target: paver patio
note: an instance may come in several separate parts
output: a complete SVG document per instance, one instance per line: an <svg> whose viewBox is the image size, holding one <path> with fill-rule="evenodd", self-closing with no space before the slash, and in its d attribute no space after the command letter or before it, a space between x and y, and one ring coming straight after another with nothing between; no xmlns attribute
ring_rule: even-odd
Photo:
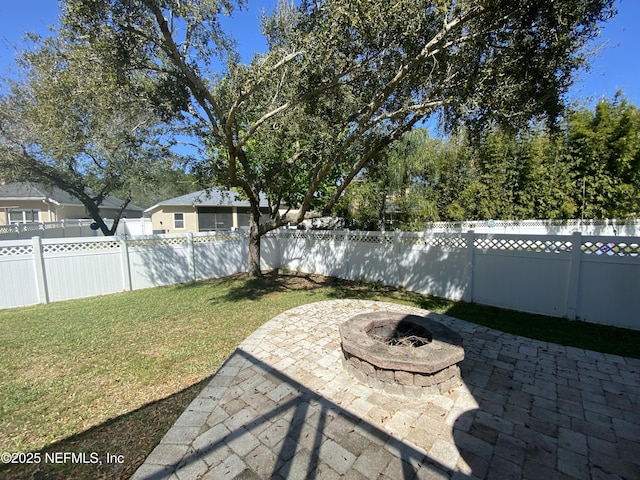
<svg viewBox="0 0 640 480"><path fill-rule="evenodd" d="M423 316L429 312L411 307L373 301L337 300L304 305L276 316L247 338L214 376L136 472L132 479L334 479L488 478L565 479L640 479L640 360L582 350L518 337L443 315L438 320L463 335L466 358L460 365L463 384L445 394L418 399L387 394L360 383L343 369L338 325L353 315L384 309Z"/></svg>

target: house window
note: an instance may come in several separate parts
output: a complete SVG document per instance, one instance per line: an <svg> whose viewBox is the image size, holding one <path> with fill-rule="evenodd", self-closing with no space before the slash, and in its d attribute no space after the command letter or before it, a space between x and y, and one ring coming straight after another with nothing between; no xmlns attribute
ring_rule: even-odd
<svg viewBox="0 0 640 480"><path fill-rule="evenodd" d="M206 231L227 230L233 228L233 216L231 207L198 207L198 219L199 231L203 232Z"/></svg>
<svg viewBox="0 0 640 480"><path fill-rule="evenodd" d="M174 228L177 229L184 229L185 227L184 213L174 213Z"/></svg>
<svg viewBox="0 0 640 480"><path fill-rule="evenodd" d="M21 210L13 209L9 211L9 224L35 223L40 221L39 215L40 211L35 209L27 210Z"/></svg>

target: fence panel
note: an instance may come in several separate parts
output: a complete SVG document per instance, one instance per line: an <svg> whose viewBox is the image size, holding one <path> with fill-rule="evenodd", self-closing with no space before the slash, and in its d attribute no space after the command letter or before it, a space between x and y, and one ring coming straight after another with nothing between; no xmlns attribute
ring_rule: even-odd
<svg viewBox="0 0 640 480"><path fill-rule="evenodd" d="M600 257L590 257L582 261L581 267L580 282L578 286L579 296L578 306L576 312L577 317L591 322L628 328L640 329L640 265L633 265L625 262L618 258Z"/></svg>
<svg viewBox="0 0 640 480"><path fill-rule="evenodd" d="M346 248L339 261L343 264L344 278L355 280L360 280L372 282L380 282L386 284L394 284L397 277L397 268L393 252L393 248L395 237L393 233L375 232L348 232ZM331 252L322 250L318 259L331 258Z"/></svg>
<svg viewBox="0 0 640 480"><path fill-rule="evenodd" d="M474 255L473 301L482 304L522 311L562 317L566 314L569 267L569 256L550 253L512 252L489 250L485 252L477 251Z"/></svg>
<svg viewBox="0 0 640 480"><path fill-rule="evenodd" d="M578 305L576 311L577 317L591 322L629 328L640 329L640 238L600 237L583 237L581 242L582 256L580 267L580 275L578 287Z"/></svg>
<svg viewBox="0 0 640 480"><path fill-rule="evenodd" d="M456 300L463 300L510 309L630 328L640 329L640 296L636 292L640 282L640 237L583 237L579 232L572 235L514 235L442 233L419 234L411 233L385 234L378 232L283 232L279 234L282 267L306 272L334 275L343 278L376 281L414 291Z"/></svg>
<svg viewBox="0 0 640 480"><path fill-rule="evenodd" d="M278 240L277 244L281 255L280 267L286 269L297 271L311 273L311 265L308 261L308 250L307 246L309 242L309 236L306 232L294 230L286 230L278 233Z"/></svg>
<svg viewBox="0 0 640 480"><path fill-rule="evenodd" d="M245 271L244 265L246 264L246 238L236 232L223 232L221 233L207 233L195 234L193 237L194 247L195 279L199 280L224 277Z"/></svg>
<svg viewBox="0 0 640 480"><path fill-rule="evenodd" d="M35 287L36 275L33 247L33 243L29 240L17 240L0 242L0 308L6 308L37 304L39 300L38 291Z"/></svg>
<svg viewBox="0 0 640 480"><path fill-rule="evenodd" d="M104 237L90 239L42 240L42 247L46 285L50 301L64 300L118 292L123 290L120 242L113 238Z"/></svg>
<svg viewBox="0 0 640 480"><path fill-rule="evenodd" d="M471 275L466 248L466 240L464 236L459 234L433 234L429 235L403 234L399 239L398 257L396 262L400 269L398 285L412 291L457 300L463 299L471 286Z"/></svg>
<svg viewBox="0 0 640 480"><path fill-rule="evenodd" d="M261 269L266 270L270 270L282 268L281 261L281 246L283 241L278 234L273 232L265 235L261 238ZM245 265L247 258L245 254L241 260L240 265ZM246 245L247 241L241 241L241 245Z"/></svg>
<svg viewBox="0 0 640 480"><path fill-rule="evenodd" d="M474 239L473 289L472 296L474 302L505 308L554 316L563 316L567 314L568 291L572 242L573 236L501 235L477 234Z"/></svg>
<svg viewBox="0 0 640 480"><path fill-rule="evenodd" d="M221 234L169 235L135 238L126 240L115 237L60 239L41 239L37 237L27 240L0 241L0 309L113 293L125 290L188 282L201 279L216 278L237 273L244 270L247 251L245 238L236 233Z"/></svg>
<svg viewBox="0 0 640 480"><path fill-rule="evenodd" d="M193 262L187 235L163 235L161 236L139 237L127 241L129 252L132 290L181 283L195 280L193 273Z"/></svg>
<svg viewBox="0 0 640 480"><path fill-rule="evenodd" d="M128 240L132 288L135 289L189 282L199 280L222 277L243 271L245 252L243 237L237 232L207 233L182 235L178 234L137 237Z"/></svg>

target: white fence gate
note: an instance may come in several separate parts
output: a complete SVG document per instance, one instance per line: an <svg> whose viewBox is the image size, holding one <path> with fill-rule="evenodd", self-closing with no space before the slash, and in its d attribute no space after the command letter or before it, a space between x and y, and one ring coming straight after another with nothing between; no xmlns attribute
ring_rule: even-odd
<svg viewBox="0 0 640 480"><path fill-rule="evenodd" d="M279 230L262 238L262 268L281 268L357 280L375 281L426 294L505 308L640 330L640 237L565 235L495 235L470 231L465 233L442 233L311 231ZM125 238L32 239L0 242L0 309L226 276L245 271L248 241L242 232L226 232Z"/></svg>

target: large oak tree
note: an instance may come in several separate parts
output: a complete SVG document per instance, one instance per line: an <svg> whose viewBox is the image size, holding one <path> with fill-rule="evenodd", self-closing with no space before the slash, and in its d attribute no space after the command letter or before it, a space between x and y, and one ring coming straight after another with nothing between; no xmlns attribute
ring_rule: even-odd
<svg viewBox="0 0 640 480"><path fill-rule="evenodd" d="M176 158L169 150L170 141L163 139L162 120L174 120L175 109L165 103L154 101L153 96L158 86L135 72L125 76L104 62L95 61L98 54L87 44L72 44L63 35L46 39L33 37L33 48L19 56L20 76L7 82L7 88L0 98L0 176L6 179L35 181L58 187L79 199L104 235L115 235L120 217L130 203L136 191L170 171ZM122 202L109 225L101 215L100 208L106 197L114 193L122 196Z"/></svg>
<svg viewBox="0 0 640 480"><path fill-rule="evenodd" d="M598 33L598 23L613 15L613 0L531 0L524 2L497 0L382 1L378 0L304 0L298 5L282 3L262 22L269 49L246 64L241 63L233 40L221 27L220 18L241 6L230 0L66 0L64 23L70 42L91 48L100 62L108 62L128 74L143 72L159 86L156 90L187 100L181 108L208 153L201 166L217 184L239 188L251 203L249 274L260 274L260 236L286 223L330 211L351 181L392 142L437 112L446 127L465 122L477 130L489 119L513 126L540 115L553 122L562 109L562 100L576 70L586 62L581 47ZM259 194L266 194L270 204L270 220L260 224ZM285 203L294 209L283 215L279 212Z"/></svg>

